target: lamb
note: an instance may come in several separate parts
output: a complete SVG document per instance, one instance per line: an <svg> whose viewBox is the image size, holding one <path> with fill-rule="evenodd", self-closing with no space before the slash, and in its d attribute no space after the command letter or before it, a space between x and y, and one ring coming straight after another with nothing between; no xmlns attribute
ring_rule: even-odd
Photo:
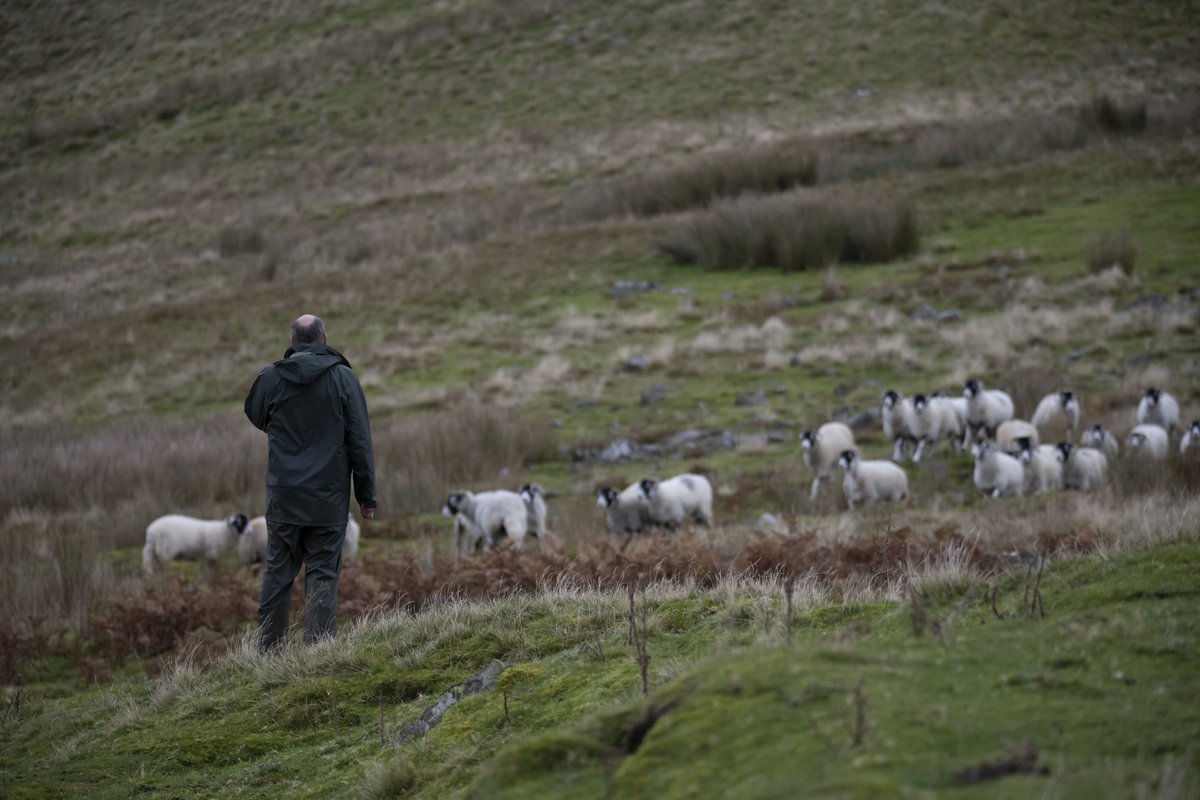
<svg viewBox="0 0 1200 800"><path fill-rule="evenodd" d="M1028 438L1034 447L1040 443L1038 431L1032 424L1023 420L1010 419L1000 424L995 431L995 442L998 449L1015 456L1020 450L1018 439Z"/></svg>
<svg viewBox="0 0 1200 800"><path fill-rule="evenodd" d="M597 504L605 509L607 526L613 533L637 533L652 524L648 501L642 496L640 482L635 482L619 493L611 487L601 487L597 493Z"/></svg>
<svg viewBox="0 0 1200 800"><path fill-rule="evenodd" d="M846 450L857 450L852 431L844 423L830 422L820 426L816 432L805 431L800 436L805 464L813 471L814 477L811 487L810 502L815 502L820 484L830 478L841 454Z"/></svg>
<svg viewBox="0 0 1200 800"><path fill-rule="evenodd" d="M1018 459L1022 464L1025 471L1024 493L1038 494L1048 491L1061 489L1063 484L1063 466L1057 457L1057 448L1052 445L1036 445L1027 437L1020 437L1017 442L1019 449Z"/></svg>
<svg viewBox="0 0 1200 800"><path fill-rule="evenodd" d="M1007 453L1000 451L989 441L983 441L973 445L972 452L975 459L974 482L980 491L995 498L1003 496L1020 496L1023 492L1025 480L1024 468L1019 460Z"/></svg>
<svg viewBox="0 0 1200 800"><path fill-rule="evenodd" d="M460 553L466 554L472 550L488 549L506 538L519 547L523 545L529 527L528 522L529 512L524 501L518 493L502 490L477 493L467 491L448 495L442 514L455 518L455 534Z"/></svg>
<svg viewBox="0 0 1200 800"><path fill-rule="evenodd" d="M1179 451L1181 456L1186 454L1190 449L1195 449L1200 450L1200 420L1194 420L1185 432L1181 440Z"/></svg>
<svg viewBox="0 0 1200 800"><path fill-rule="evenodd" d="M894 449L892 460L898 463L902 459L906 445L915 444L919 438L916 430L917 422L912 401L903 397L893 390L889 390L882 396L881 417L884 434L887 439L894 442ZM838 458L836 452L833 458Z"/></svg>
<svg viewBox="0 0 1200 800"><path fill-rule="evenodd" d="M1167 431L1155 424L1142 424L1137 426L1132 430L1127 439L1127 445L1133 453L1146 456L1156 460L1164 460L1168 457L1169 447Z"/></svg>
<svg viewBox="0 0 1200 800"><path fill-rule="evenodd" d="M201 520L188 516L175 514L158 517L147 526L143 556L143 569L148 574L153 574L157 568L174 560L199 560L203 558L210 563L215 561L225 552L235 547L241 534L247 528L249 521L245 514L237 513L222 520Z"/></svg>
<svg viewBox="0 0 1200 800"><path fill-rule="evenodd" d="M1070 390L1062 390L1047 395L1039 402L1031 419L1031 424L1040 431L1059 421L1065 426L1068 438L1072 438L1079 423L1080 409L1078 401L1074 393Z"/></svg>
<svg viewBox="0 0 1200 800"><path fill-rule="evenodd" d="M713 490L709 481L705 476L685 473L660 482L648 477L639 482L641 496L647 501L650 518L657 524L672 530L678 527L689 517L706 526L711 525L713 514L712 510Z"/></svg>
<svg viewBox="0 0 1200 800"><path fill-rule="evenodd" d="M546 529L547 507L544 499L545 491L540 485L527 483L522 486L519 493L526 506L527 514L527 524L529 533L538 538L540 543L545 539Z"/></svg>
<svg viewBox="0 0 1200 800"><path fill-rule="evenodd" d="M1147 389L1137 408L1136 418L1139 424L1155 424L1165 429L1169 436L1173 436L1175 429L1179 423L1179 407L1177 401L1167 392L1152 387Z"/></svg>
<svg viewBox="0 0 1200 800"><path fill-rule="evenodd" d="M1108 459L1115 459L1119 454L1119 442L1111 432L1100 423L1096 423L1083 431L1080 442L1083 446L1097 449L1103 452Z"/></svg>
<svg viewBox="0 0 1200 800"><path fill-rule="evenodd" d="M845 450L839 455L838 466L844 470L843 491L850 509L853 509L861 503L871 504L884 501L897 502L905 499L909 493L906 472L899 466L887 460L861 460L855 450Z"/></svg>
<svg viewBox="0 0 1200 800"><path fill-rule="evenodd" d="M1090 491L1100 487L1104 483L1107 467L1107 460L1103 452L1094 448L1072 445L1066 442L1062 442L1057 445L1057 458L1063 465L1063 486L1067 489L1077 489L1081 491Z"/></svg>
<svg viewBox="0 0 1200 800"><path fill-rule="evenodd" d="M1014 418L1014 404L1009 394L999 390L985 390L982 382L972 379L965 382L963 395L967 401L967 421L963 442L965 448L973 437L977 437L981 429L989 436L995 435L996 430L1002 422Z"/></svg>
<svg viewBox="0 0 1200 800"><path fill-rule="evenodd" d="M948 437L957 452L959 445L959 441L963 435L963 421L954 405L949 398L932 395L928 397L922 394L916 394L912 400L918 444L917 449L912 458L915 463L919 461L928 443L932 450L940 439Z"/></svg>
<svg viewBox="0 0 1200 800"><path fill-rule="evenodd" d="M251 519L247 527L238 539L237 548L240 563L244 565L266 562L268 550L268 531L265 516L258 516ZM361 529L351 512L348 516L346 530L342 548L343 558L354 558L357 554L361 533Z"/></svg>

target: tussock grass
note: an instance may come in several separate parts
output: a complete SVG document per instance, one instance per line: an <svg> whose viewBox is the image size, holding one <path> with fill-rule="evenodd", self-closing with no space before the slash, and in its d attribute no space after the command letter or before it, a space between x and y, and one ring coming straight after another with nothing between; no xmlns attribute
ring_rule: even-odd
<svg viewBox="0 0 1200 800"><path fill-rule="evenodd" d="M749 196L716 204L662 239L658 248L679 264L699 264L711 269L729 270L756 267L777 267L784 273L825 268L834 262L875 263L890 261L915 252L919 241L914 209L906 204L856 198L829 199L810 194L775 196Z"/></svg>
<svg viewBox="0 0 1200 800"><path fill-rule="evenodd" d="M1120 230L1100 234L1090 240L1086 249L1086 259L1089 272L1095 276L1117 268L1127 276L1133 276L1137 255L1137 250L1129 230L1125 228Z"/></svg>

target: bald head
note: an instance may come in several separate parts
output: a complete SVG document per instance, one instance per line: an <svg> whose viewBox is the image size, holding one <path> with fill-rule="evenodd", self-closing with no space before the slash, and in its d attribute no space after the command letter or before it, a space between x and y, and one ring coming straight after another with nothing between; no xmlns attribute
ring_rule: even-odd
<svg viewBox="0 0 1200 800"><path fill-rule="evenodd" d="M298 344L327 343L327 336L324 323L320 318L310 314L305 314L296 319L291 325L291 341L293 345Z"/></svg>

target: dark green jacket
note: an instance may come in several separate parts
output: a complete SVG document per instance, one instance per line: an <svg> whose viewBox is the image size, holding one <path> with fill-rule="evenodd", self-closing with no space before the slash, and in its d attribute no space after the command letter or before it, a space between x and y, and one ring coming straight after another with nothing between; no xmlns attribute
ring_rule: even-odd
<svg viewBox="0 0 1200 800"><path fill-rule="evenodd" d="M253 425L267 433L269 446L266 519L271 522L320 526L342 526L346 525L352 475L357 504L368 507L377 506L372 447L367 408L362 389L347 360L333 348L320 344L300 344L286 350L284 358L261 370L245 401L245 413Z"/></svg>

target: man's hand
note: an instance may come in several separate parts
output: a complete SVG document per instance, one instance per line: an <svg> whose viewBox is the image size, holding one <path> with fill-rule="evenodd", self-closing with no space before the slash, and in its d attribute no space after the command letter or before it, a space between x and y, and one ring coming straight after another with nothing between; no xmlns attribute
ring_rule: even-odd
<svg viewBox="0 0 1200 800"><path fill-rule="evenodd" d="M372 507L360 506L360 513L363 518L369 520L373 520L375 516L376 507Z"/></svg>

